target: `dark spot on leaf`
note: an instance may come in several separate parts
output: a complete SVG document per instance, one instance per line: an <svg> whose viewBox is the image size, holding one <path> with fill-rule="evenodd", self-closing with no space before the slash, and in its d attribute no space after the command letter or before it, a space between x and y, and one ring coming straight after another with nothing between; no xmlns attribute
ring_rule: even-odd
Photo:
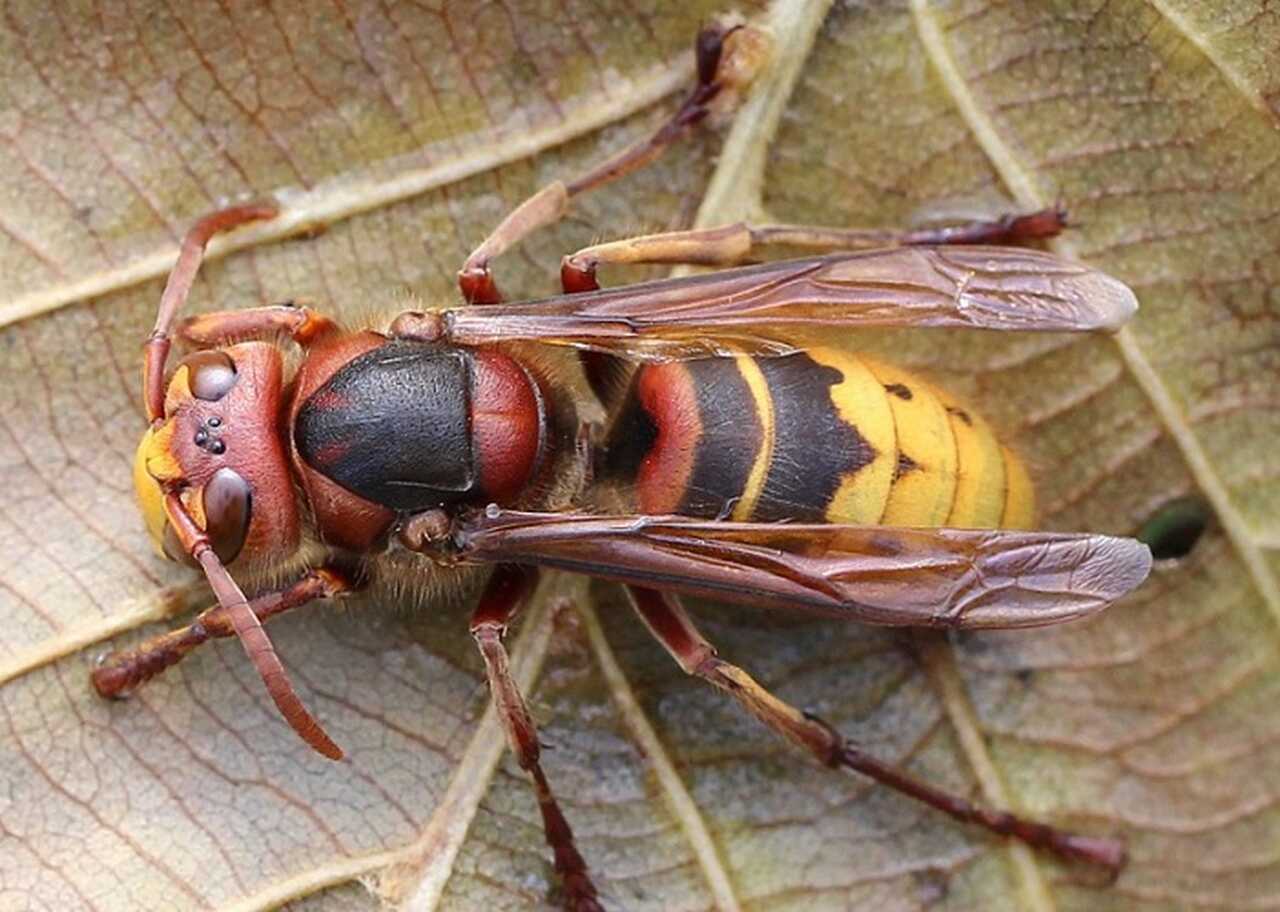
<svg viewBox="0 0 1280 912"><path fill-rule="evenodd" d="M919 469L919 464L903 452L899 451L895 469L894 480L896 480L909 472Z"/></svg>
<svg viewBox="0 0 1280 912"><path fill-rule="evenodd" d="M1149 546L1156 561L1182 558L1189 554L1204 532L1212 515L1209 506L1198 496L1178 497L1165 503L1141 526L1136 537Z"/></svg>
<svg viewBox="0 0 1280 912"><path fill-rule="evenodd" d="M972 426L973 422L971 417L967 411L961 408L951 406L947 406L946 410L949 414L953 415L968 426Z"/></svg>
<svg viewBox="0 0 1280 912"><path fill-rule="evenodd" d="M899 383L885 384L885 391L904 400L911 400L913 397L912 391L905 385Z"/></svg>

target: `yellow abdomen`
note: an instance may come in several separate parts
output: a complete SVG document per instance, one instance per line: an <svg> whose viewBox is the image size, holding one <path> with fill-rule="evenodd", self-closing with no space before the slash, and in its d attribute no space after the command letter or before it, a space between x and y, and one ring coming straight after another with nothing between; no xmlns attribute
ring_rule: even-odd
<svg viewBox="0 0 1280 912"><path fill-rule="evenodd" d="M825 514L827 521L905 526L975 528L1029 528L1034 519L1034 492L1024 465L1007 447L1001 446L985 420L942 391L898 367L866 357L829 349L810 352L814 360L859 381L834 385L831 396L845 420L855 425L880 453L877 459L893 470L886 488L875 473L853 472L843 483L850 496L833 499ZM861 501L853 492L870 488Z"/></svg>

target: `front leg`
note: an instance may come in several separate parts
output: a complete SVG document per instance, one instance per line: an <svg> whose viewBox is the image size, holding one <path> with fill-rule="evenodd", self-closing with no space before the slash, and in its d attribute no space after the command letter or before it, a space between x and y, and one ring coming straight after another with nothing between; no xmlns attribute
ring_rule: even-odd
<svg viewBox="0 0 1280 912"><path fill-rule="evenodd" d="M177 260L169 275L161 300L153 330L144 347L143 380L143 396L149 422L156 423L164 417L165 388L165 368L170 350L172 325L178 313L185 304L205 254L206 246L215 235L232 230L254 221L275 218L279 208L271 203L255 203L227 208L210 214L201 219L189 230L182 243Z"/></svg>
<svg viewBox="0 0 1280 912"><path fill-rule="evenodd" d="M256 308L213 312L198 315L185 319L178 327L177 334L184 341L196 347L215 347L248 338L272 338L279 335L287 335L304 348L321 336L336 329L336 324L328 318L315 312L304 302L290 301Z"/></svg>
<svg viewBox="0 0 1280 912"><path fill-rule="evenodd" d="M92 682L99 695L109 698L124 696L184 658L195 648L211 639L235 636L235 631L228 613L221 605L216 605L200 613L193 622L183 627L154 636L132 649L111 654L91 673ZM355 591L357 585L349 575L333 566L323 566L309 571L288 588L261 594L249 601L249 606L260 622L316 600L342 597Z"/></svg>

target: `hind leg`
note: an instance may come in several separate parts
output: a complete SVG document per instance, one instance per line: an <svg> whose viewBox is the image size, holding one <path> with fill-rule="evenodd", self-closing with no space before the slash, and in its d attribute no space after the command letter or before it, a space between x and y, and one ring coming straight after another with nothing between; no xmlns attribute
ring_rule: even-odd
<svg viewBox="0 0 1280 912"><path fill-rule="evenodd" d="M1095 863L1117 872L1125 862L1125 846L1118 840L1078 835L1004 811L985 808L910 776L862 751L820 718L801 711L774 696L738 666L720 659L686 614L677 596L637 587L628 587L632 602L643 622L688 674L703 679L731 697L774 732L810 754L824 766L856 771L964 822L978 825L1000 835L1015 838L1037 849L1049 851L1064 858Z"/></svg>

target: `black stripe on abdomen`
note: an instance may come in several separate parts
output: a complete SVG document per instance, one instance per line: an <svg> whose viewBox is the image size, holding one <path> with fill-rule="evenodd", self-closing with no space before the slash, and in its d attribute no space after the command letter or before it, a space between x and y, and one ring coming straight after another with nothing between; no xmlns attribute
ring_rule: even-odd
<svg viewBox="0 0 1280 912"><path fill-rule="evenodd" d="M692 516L711 518L728 515L744 490L762 442L763 427L753 396L734 358L715 358L686 362L696 393L702 429L691 476L680 506L680 512Z"/></svg>
<svg viewBox="0 0 1280 912"><path fill-rule="evenodd" d="M842 419L832 398L831 388L845 379L838 369L820 364L804 353L778 358L762 358L755 360L765 378L773 405L774 425L773 455L763 489L751 518L757 521L825 521L825 511L844 479L875 459L876 452L855 428Z"/></svg>

